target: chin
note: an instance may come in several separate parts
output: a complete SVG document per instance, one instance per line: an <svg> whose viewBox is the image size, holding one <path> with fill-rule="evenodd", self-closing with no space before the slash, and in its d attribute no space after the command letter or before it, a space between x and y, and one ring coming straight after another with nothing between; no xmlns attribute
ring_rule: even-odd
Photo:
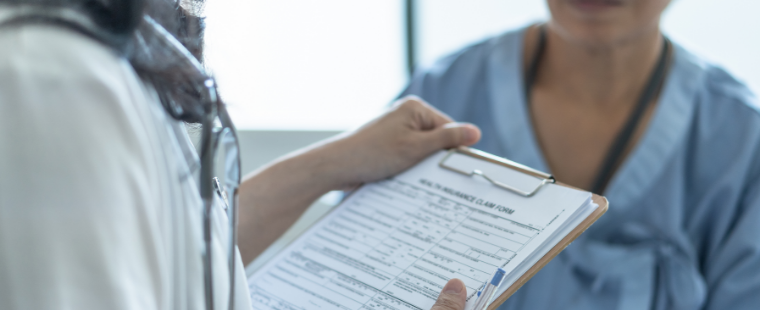
<svg viewBox="0 0 760 310"><path fill-rule="evenodd" d="M551 26L553 31L563 37L566 41L588 46L593 47L601 47L614 44L619 41L624 37L614 26L597 23L588 25L575 23L571 25L564 25L556 21L551 21Z"/></svg>
<svg viewBox="0 0 760 310"><path fill-rule="evenodd" d="M548 0L547 2L552 15L551 23L554 30L564 38L569 41L587 45L600 47L614 45L632 41L645 34L659 29L659 17L670 1L666 0Z"/></svg>

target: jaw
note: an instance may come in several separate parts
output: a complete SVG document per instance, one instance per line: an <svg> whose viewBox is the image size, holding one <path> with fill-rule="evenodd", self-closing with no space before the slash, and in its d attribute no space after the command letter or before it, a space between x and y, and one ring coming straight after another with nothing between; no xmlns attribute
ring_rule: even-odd
<svg viewBox="0 0 760 310"><path fill-rule="evenodd" d="M553 31L561 36L566 41L596 49L601 49L634 44L642 39L647 40L659 35L659 25L660 15L670 1L663 0L547 0L552 16L551 25Z"/></svg>
<svg viewBox="0 0 760 310"><path fill-rule="evenodd" d="M650 24L633 29L622 27L614 23L600 22L595 21L591 22L575 23L567 26L560 21L553 19L548 23L551 31L558 35L564 41L572 45L585 49L602 51L630 47L654 40L660 37L659 20L650 23Z"/></svg>

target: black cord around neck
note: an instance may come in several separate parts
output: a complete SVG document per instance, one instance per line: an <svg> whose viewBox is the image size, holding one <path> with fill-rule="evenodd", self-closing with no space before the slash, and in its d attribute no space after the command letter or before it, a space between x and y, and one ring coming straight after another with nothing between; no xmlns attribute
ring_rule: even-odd
<svg viewBox="0 0 760 310"><path fill-rule="evenodd" d="M591 192L599 194L603 193L611 180L617 167L623 159L622 156L642 118L650 104L655 99L665 80L671 46L670 42L667 38L663 38L664 44L654 71L651 74L645 87L640 94L639 99L635 107L624 126L618 134L610 147L591 188ZM539 35L538 40L534 54L525 76L525 96L527 105L531 105L531 91L536 80L541 60L545 53L547 36L546 29L546 25L541 25L539 31Z"/></svg>

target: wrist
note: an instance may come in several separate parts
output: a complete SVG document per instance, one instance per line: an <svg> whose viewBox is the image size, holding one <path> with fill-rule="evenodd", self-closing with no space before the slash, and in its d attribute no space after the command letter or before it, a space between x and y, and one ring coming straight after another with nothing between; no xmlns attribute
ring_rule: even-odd
<svg viewBox="0 0 760 310"><path fill-rule="evenodd" d="M301 168L306 174L303 180L310 180L309 182L326 192L334 190L342 190L360 183L353 175L356 171L352 167L352 155L346 146L350 144L346 135L338 138L332 139L319 144L295 156L293 159L298 161L303 164Z"/></svg>

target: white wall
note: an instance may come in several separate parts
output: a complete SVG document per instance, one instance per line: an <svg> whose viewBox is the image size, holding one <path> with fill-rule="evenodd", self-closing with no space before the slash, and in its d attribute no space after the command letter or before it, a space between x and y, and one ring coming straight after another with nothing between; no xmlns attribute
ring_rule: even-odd
<svg viewBox="0 0 760 310"><path fill-rule="evenodd" d="M364 1L346 0L207 0L206 60L218 79L221 93L230 106L230 114L240 129L321 130L347 129L359 126L377 115L397 94L406 81L401 0Z"/></svg>
<svg viewBox="0 0 760 310"><path fill-rule="evenodd" d="M750 86L756 94L760 94L760 1L756 0L675 0L667 11L663 20L663 29L673 40L681 44L698 54L725 67L732 73Z"/></svg>

